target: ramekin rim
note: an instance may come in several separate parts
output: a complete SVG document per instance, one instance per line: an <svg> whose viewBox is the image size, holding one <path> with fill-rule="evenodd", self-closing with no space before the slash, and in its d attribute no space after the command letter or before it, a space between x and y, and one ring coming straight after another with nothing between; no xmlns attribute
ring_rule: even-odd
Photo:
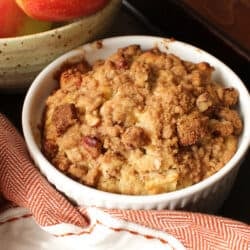
<svg viewBox="0 0 250 250"><path fill-rule="evenodd" d="M245 134L235 154L229 162L221 169L216 173L209 177L191 186L178 190L166 193L150 195L128 195L111 193L89 187L79 183L62 173L49 162L47 160L41 152L39 148L35 143L32 137L32 132L27 118L28 116L28 109L30 97L42 78L50 71L50 69L57 65L63 60L69 57L72 53L76 53L78 52L74 49L61 56L48 65L37 77L31 85L26 95L23 106L22 115L22 122L24 137L30 151L39 156L40 158L50 170L55 170L69 184L86 191L90 192L94 195L101 195L104 199L113 200L126 203L128 197L131 203L142 204L149 202L157 202L175 199L175 200L202 190L215 183L222 178L236 166L242 159L242 158L249 148L250 140L250 132ZM243 92L248 93L247 89L239 77L225 64L217 58L209 53L193 45L180 41L171 41L173 42L183 44L191 48L200 50L208 56L211 57L228 70L232 74L236 77L240 84L240 88ZM149 36L140 36L137 35L133 36L121 36L106 38L101 41L105 42L109 42L115 39L122 39L130 41L132 39L167 39L163 37ZM248 94L248 101L250 105L250 98ZM83 47L91 43L88 43L80 47ZM248 122L250 125L250 121L248 118Z"/></svg>

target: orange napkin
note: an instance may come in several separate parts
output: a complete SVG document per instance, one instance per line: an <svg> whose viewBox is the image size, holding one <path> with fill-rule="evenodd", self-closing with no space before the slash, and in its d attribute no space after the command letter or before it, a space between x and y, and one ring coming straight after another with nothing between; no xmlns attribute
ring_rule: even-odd
<svg viewBox="0 0 250 250"><path fill-rule="evenodd" d="M33 164L30 158L23 139L6 117L0 114L0 192L6 199L15 203L19 206L27 208L30 210L37 223L43 227L46 227L63 223L67 223L76 225L86 229L90 224L92 219L86 208L78 208L74 206L62 195L48 183ZM250 229L249 225L236 221L230 219L197 213L163 210L159 211L153 210L133 210L103 209L102 211L112 217L129 223L133 223L162 232L170 234L177 238L187 249L249 249Z"/></svg>
<svg viewBox="0 0 250 250"><path fill-rule="evenodd" d="M7 118L0 114L0 193L2 193L5 198L17 204L30 210L40 225L52 225L61 222L67 222L82 226L88 225L87 219L79 213L77 209L72 206L68 201L51 186L34 166L31 161L23 139Z"/></svg>

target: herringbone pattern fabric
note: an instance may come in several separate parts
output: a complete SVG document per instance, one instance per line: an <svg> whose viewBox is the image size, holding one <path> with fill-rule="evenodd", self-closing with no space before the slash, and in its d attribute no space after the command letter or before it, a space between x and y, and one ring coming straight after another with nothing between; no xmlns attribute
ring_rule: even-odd
<svg viewBox="0 0 250 250"><path fill-rule="evenodd" d="M228 249L237 250L250 250L250 227L243 223L238 222L220 217L213 216L196 213L172 211L142 210L136 212L128 210L120 211L122 210L109 210L108 212L114 216L121 219L137 223L158 230L164 231L174 236L182 242L185 242L185 246L189 249L216 250L224 250Z"/></svg>
<svg viewBox="0 0 250 250"><path fill-rule="evenodd" d="M2 115L0 115L0 191L4 196L7 199L14 202L19 205L30 209L39 224L43 226L53 225L62 222L69 222L81 226L88 225L88 221L61 195L51 186L46 181L32 163L27 152L24 140L22 138L9 121Z"/></svg>
<svg viewBox="0 0 250 250"><path fill-rule="evenodd" d="M85 227L89 224L85 208L77 209L72 205L45 180L31 162L24 142L22 138L8 120L4 116L0 115L0 191L5 198L19 205L27 208L31 211L37 222L42 226L49 226L65 222ZM224 218L195 213L168 211L117 210L107 210L103 210L116 218L136 223L171 234L181 241L188 249L199 249L206 250L215 249L250 250L250 227L243 223Z"/></svg>

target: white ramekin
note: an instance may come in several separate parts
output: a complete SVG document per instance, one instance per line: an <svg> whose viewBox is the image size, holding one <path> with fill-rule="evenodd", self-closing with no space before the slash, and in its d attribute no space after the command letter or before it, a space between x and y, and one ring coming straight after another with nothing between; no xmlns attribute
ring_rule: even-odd
<svg viewBox="0 0 250 250"><path fill-rule="evenodd" d="M181 209L204 212L215 212L222 204L231 190L241 162L249 147L250 141L250 96L245 86L236 74L222 62L213 56L198 48L182 42L157 37L141 36L126 36L110 38L101 41L103 45L93 43L87 44L60 57L46 67L36 78L28 91L23 105L22 122L24 136L31 156L37 166L52 184L78 205L89 206L95 206L109 208L134 209ZM142 49L149 49L153 47L158 46L160 50L175 54L183 59L194 62L207 61L216 69L213 76L217 81L222 83L226 86L231 86L237 89L239 93L239 103L238 107L244 123L244 128L239 141L238 150L229 162L219 171L210 177L192 186L177 191L155 195L139 196L123 195L110 193L97 190L83 185L66 176L54 167L44 156L41 152L39 139L40 135L39 126L44 108L45 100L52 91L56 88L57 84L54 78L55 74L65 62L75 62L84 57L90 64L98 59L104 59L119 48L130 45L131 44L137 44L141 45Z"/></svg>

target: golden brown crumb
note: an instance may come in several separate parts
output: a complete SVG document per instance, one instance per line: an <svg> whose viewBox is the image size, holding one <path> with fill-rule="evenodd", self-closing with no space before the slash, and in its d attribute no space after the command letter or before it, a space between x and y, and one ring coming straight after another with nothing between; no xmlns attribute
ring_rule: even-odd
<svg viewBox="0 0 250 250"><path fill-rule="evenodd" d="M212 81L212 73L214 68L205 62L195 63L183 61L177 55L162 53L157 47L143 52L137 44L120 49L115 53L105 60L99 60L91 67L84 61L64 69L60 77L60 88L50 95L47 100L44 121L43 142L43 150L46 156L58 169L81 183L109 192L128 194L153 194L173 191L194 184L215 173L228 162L237 149L238 136L242 130L243 124L237 111L233 109L238 100L238 92L232 88L225 88Z"/></svg>
<svg viewBox="0 0 250 250"><path fill-rule="evenodd" d="M177 131L179 139L181 145L185 146L192 145L196 143L203 138L208 132L207 126L208 118L209 117L204 116L197 112L194 112L188 115L184 115L177 120Z"/></svg>
<svg viewBox="0 0 250 250"><path fill-rule="evenodd" d="M228 121L220 121L213 119L212 118L209 122L209 127L212 131L214 133L221 136L225 137L230 135L233 134L234 129L232 123Z"/></svg>
<svg viewBox="0 0 250 250"><path fill-rule="evenodd" d="M82 180L86 185L91 186L96 186L98 182L98 178L100 177L100 171L98 167L96 166L95 166L90 169L89 170L85 176L82 176Z"/></svg>
<svg viewBox="0 0 250 250"><path fill-rule="evenodd" d="M78 87L81 84L82 80L82 75L90 70L90 67L88 63L84 61L80 62L82 63L79 63L68 66L64 65L66 66L62 67L67 69L65 70L63 70L60 76L60 86L61 88L65 88L70 85L70 86L74 86Z"/></svg>
<svg viewBox="0 0 250 250"><path fill-rule="evenodd" d="M231 123L234 129L234 134L239 135L241 133L242 129L243 126L242 121L239 115L236 111L237 110L232 110L224 107L220 109L217 115L222 119L227 121Z"/></svg>
<svg viewBox="0 0 250 250"><path fill-rule="evenodd" d="M135 148L142 147L148 144L149 143L149 139L145 132L142 128L134 126L135 127L130 127L126 129L126 130L122 136L122 143L126 145L129 148Z"/></svg>
<svg viewBox="0 0 250 250"><path fill-rule="evenodd" d="M45 140L43 144L44 150L45 153L47 158L50 159L52 159L57 155L58 151L58 144L57 146L56 141L50 139L46 139L48 140Z"/></svg>
<svg viewBox="0 0 250 250"><path fill-rule="evenodd" d="M76 122L77 118L77 113L74 104L62 104L64 105L60 105L55 108L52 116L52 120L55 125L56 129L57 132L59 136L64 133L67 129L67 128L71 126Z"/></svg>
<svg viewBox="0 0 250 250"><path fill-rule="evenodd" d="M231 88L221 88L219 89L218 90L218 94L220 99L226 107L227 106L234 106L238 101L238 93L235 89Z"/></svg>

